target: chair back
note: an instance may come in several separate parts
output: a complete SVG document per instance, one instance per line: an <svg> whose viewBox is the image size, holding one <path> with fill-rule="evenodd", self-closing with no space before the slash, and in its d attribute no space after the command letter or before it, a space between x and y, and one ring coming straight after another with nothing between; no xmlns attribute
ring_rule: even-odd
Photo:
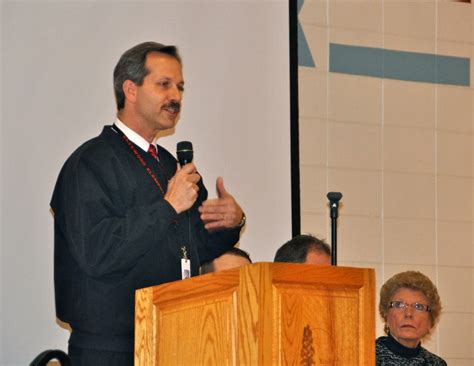
<svg viewBox="0 0 474 366"><path fill-rule="evenodd" d="M60 350L46 350L38 355L30 364L30 366L47 366L48 362L52 360L57 360L61 366L71 366L71 362L69 356L64 352Z"/></svg>

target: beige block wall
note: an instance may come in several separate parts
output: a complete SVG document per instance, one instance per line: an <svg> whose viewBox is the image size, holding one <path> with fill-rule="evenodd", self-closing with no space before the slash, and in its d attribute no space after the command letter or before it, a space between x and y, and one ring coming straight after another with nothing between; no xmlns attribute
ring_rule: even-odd
<svg viewBox="0 0 474 366"><path fill-rule="evenodd" d="M344 194L338 224L338 264L376 268L377 290L392 274L409 269L419 270L430 276L438 287L444 308L439 326L424 345L447 360L449 365L474 365L474 216L474 174L473 108L474 4L450 1L416 0L305 0L299 18L316 64L315 68L299 67L301 210L301 232L314 234L330 241L330 222L326 196L327 191L339 191ZM334 43L467 57L471 58L471 88L329 73L329 43ZM382 322L378 318L377 335L382 335Z"/></svg>

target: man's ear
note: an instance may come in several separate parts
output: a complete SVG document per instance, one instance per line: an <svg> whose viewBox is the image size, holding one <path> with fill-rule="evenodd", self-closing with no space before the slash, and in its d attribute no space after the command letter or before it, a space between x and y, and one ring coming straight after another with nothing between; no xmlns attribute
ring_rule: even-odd
<svg viewBox="0 0 474 366"><path fill-rule="evenodd" d="M126 100L127 100L132 103L136 102L137 94L137 85L132 81L127 79L123 82L122 87Z"/></svg>

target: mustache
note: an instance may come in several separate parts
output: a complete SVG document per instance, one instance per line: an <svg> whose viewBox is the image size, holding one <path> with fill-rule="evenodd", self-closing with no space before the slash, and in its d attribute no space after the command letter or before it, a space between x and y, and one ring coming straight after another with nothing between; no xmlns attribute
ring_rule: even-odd
<svg viewBox="0 0 474 366"><path fill-rule="evenodd" d="M175 101L172 101L163 106L163 109L168 109L173 111L174 112L179 113L181 108L181 104L180 103Z"/></svg>

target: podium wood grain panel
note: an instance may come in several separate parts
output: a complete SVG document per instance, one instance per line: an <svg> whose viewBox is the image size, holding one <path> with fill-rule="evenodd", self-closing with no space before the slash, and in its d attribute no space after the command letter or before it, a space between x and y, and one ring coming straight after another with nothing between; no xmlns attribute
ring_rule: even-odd
<svg viewBox="0 0 474 366"><path fill-rule="evenodd" d="M375 364L375 316L374 271L369 269L282 264L259 263L235 269L179 281L136 291L135 365L356 365L365 366Z"/></svg>
<svg viewBox="0 0 474 366"><path fill-rule="evenodd" d="M184 304L163 306L157 308L159 323L158 327L161 331L157 340L157 360L160 365L233 365L232 357L235 353L235 342L233 338L235 331L235 297L233 293L217 295L211 302L205 300L193 302L191 306ZM190 332L194 333L192 337L183 337Z"/></svg>
<svg viewBox="0 0 474 366"><path fill-rule="evenodd" d="M156 337L156 321L153 300L153 288L146 288L136 292L135 311L135 365L155 365L156 363L154 349L155 351Z"/></svg>
<svg viewBox="0 0 474 366"><path fill-rule="evenodd" d="M375 337L375 284L374 271L370 269L339 267L316 267L307 265L285 264L273 264L273 281L275 301L279 308L274 314L274 319L280 323L279 334L281 349L277 364L320 365L375 365L374 341Z"/></svg>

